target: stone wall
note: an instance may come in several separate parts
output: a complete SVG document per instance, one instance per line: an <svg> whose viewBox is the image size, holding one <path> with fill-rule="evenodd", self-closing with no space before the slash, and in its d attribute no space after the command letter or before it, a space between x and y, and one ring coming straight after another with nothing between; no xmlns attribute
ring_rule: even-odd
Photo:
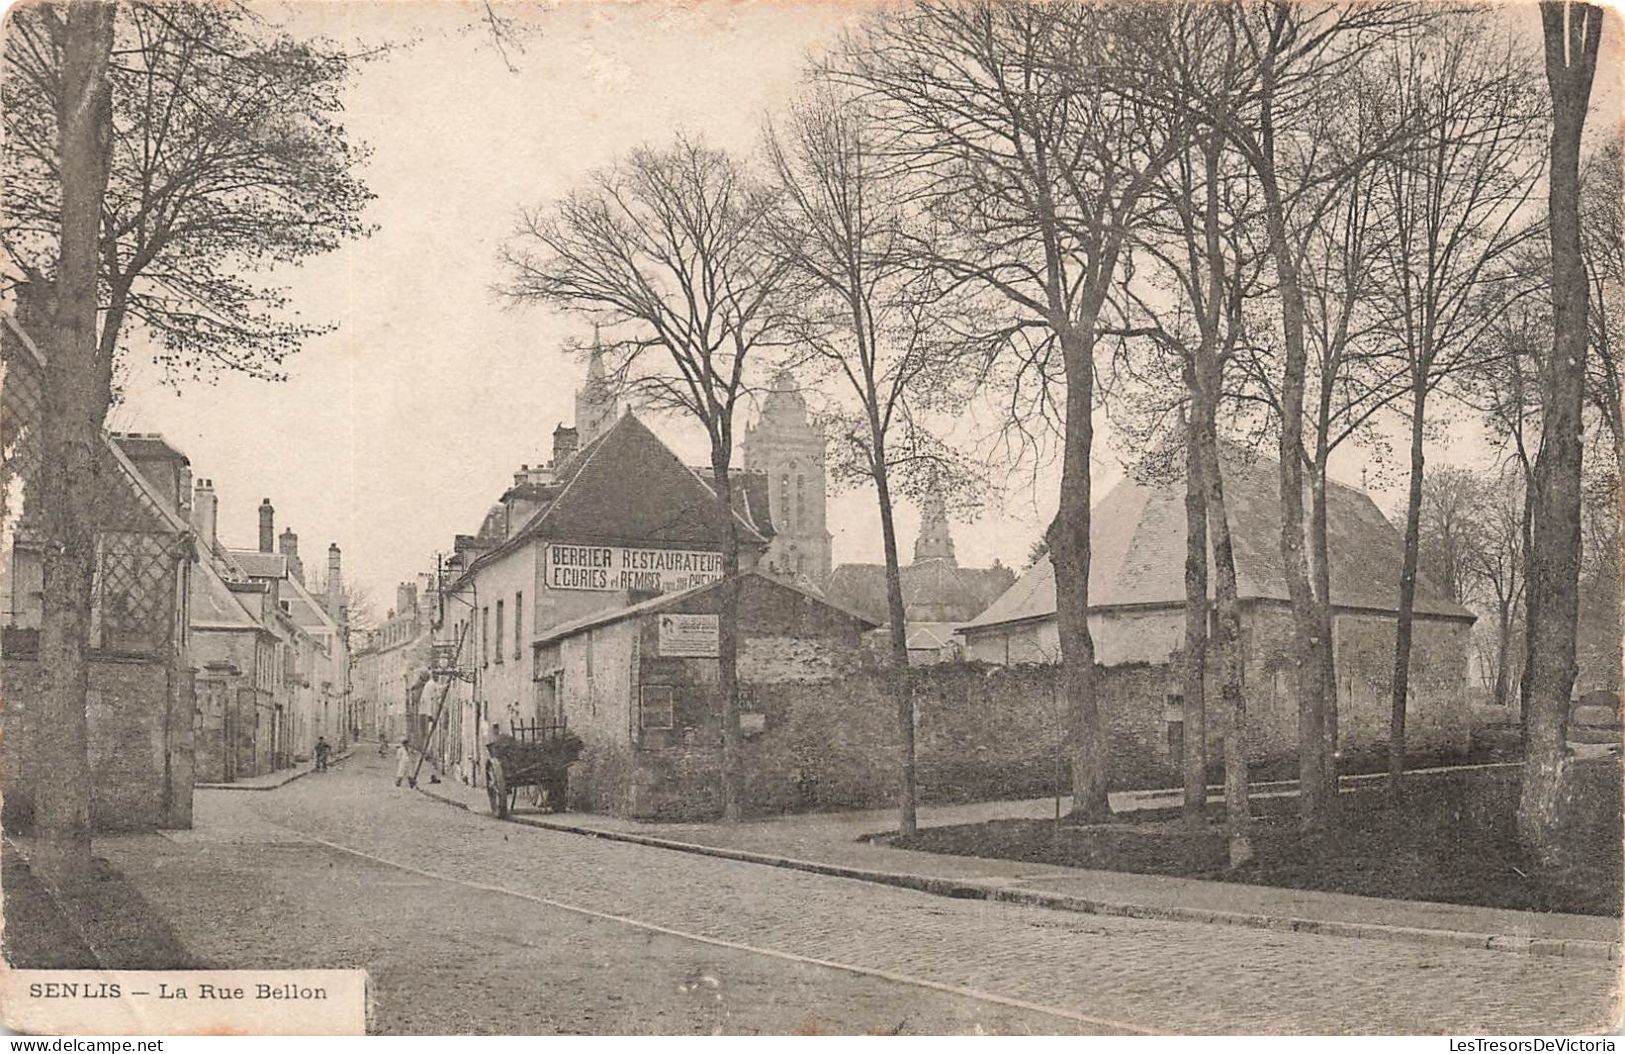
<svg viewBox="0 0 1625 1054"><path fill-rule="evenodd" d="M166 665L145 661L101 660L91 661L88 698L89 758L92 776L91 824L99 832L191 826L193 770L193 684L190 672L178 676ZM5 782L7 824L21 830L31 814L30 781L55 778L30 766L36 739L51 732L37 721L38 665L32 661L8 658L3 663L5 722L0 744Z"/></svg>
<svg viewBox="0 0 1625 1054"><path fill-rule="evenodd" d="M1409 753L1443 755L1466 752L1470 747L1471 717L1465 694L1470 628L1466 622L1418 619L1414 624L1406 740ZM1340 611L1334 621L1340 751L1346 756L1386 750L1389 729L1395 620L1387 616ZM1249 752L1254 760L1293 755L1297 743L1296 670L1290 611L1285 604L1249 606L1244 633L1247 653L1246 686L1249 708Z"/></svg>
<svg viewBox="0 0 1625 1054"><path fill-rule="evenodd" d="M1070 789L1070 769L1056 666L1003 667L940 665L913 671L918 794L927 803L1041 796ZM779 684L751 688L751 707L764 715L764 731L746 741L747 800L753 813L810 809L881 807L895 802L898 755L897 718L890 671L874 669L851 674L832 684ZM1167 668L1136 665L1098 670L1100 698L1114 760L1113 784L1122 787L1159 785L1177 771L1177 758L1171 766L1161 723Z"/></svg>

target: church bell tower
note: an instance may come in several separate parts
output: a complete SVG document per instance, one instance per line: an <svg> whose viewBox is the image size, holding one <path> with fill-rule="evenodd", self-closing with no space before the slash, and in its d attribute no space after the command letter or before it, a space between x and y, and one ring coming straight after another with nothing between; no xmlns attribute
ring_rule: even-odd
<svg viewBox="0 0 1625 1054"><path fill-rule="evenodd" d="M805 401L790 374L781 371L773 380L757 421L747 427L742 443L743 466L746 471L763 473L768 479L770 517L775 532L760 566L784 577L803 577L821 587L831 571L831 536L826 526L825 438L809 421Z"/></svg>

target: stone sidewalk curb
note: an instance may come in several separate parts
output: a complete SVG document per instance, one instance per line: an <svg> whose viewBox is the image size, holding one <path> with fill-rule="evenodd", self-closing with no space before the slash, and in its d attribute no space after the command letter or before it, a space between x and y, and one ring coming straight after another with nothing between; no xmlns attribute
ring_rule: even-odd
<svg viewBox="0 0 1625 1054"><path fill-rule="evenodd" d="M978 899L1107 916L1238 926L1259 929L1457 948L1467 948L1604 961L1622 960L1620 943L1587 939L1539 938L1357 922L1312 919L1195 908L1102 901L1068 894L1015 888L1003 883L873 870L745 850L711 846L627 832L607 831L563 822L526 817L510 817L513 823L554 831L898 887L958 899ZM469 805L420 786L415 789L433 800L473 813Z"/></svg>
<svg viewBox="0 0 1625 1054"><path fill-rule="evenodd" d="M276 783L249 786L238 783L194 783L194 789L221 790L247 792L262 792L278 789L315 771L313 764L308 767L294 770ZM329 766L335 765L351 756L354 751L346 750L341 754L335 755L329 759Z"/></svg>

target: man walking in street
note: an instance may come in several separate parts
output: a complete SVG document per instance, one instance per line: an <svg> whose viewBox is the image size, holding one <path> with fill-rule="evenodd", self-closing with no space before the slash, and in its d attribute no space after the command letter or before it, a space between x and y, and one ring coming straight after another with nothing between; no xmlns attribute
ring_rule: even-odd
<svg viewBox="0 0 1625 1054"><path fill-rule="evenodd" d="M330 752L330 746L323 736L319 736L314 749L316 764L316 772L327 771Z"/></svg>

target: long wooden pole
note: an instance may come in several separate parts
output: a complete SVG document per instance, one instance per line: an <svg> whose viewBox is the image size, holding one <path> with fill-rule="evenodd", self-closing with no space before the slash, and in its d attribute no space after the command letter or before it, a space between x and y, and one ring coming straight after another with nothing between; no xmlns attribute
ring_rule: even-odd
<svg viewBox="0 0 1625 1054"><path fill-rule="evenodd" d="M431 723L424 739L423 748L420 752L410 780L410 785L415 786L426 754L443 712L454 677L448 677L444 682ZM459 632L454 660L454 665L460 659L463 641L467 631L466 624Z"/></svg>

